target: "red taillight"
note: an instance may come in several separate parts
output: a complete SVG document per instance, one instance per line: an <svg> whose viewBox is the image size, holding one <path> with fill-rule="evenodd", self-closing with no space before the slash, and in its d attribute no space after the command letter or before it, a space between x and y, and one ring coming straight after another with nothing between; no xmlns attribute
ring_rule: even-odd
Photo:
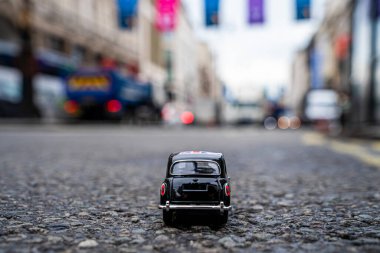
<svg viewBox="0 0 380 253"><path fill-rule="evenodd" d="M122 107L121 103L117 100L111 100L107 102L107 111L113 113L119 112L122 108Z"/></svg>
<svg viewBox="0 0 380 253"><path fill-rule="evenodd" d="M64 103L64 109L66 112L66 113L70 114L74 114L78 112L79 108L78 104L75 101L69 100Z"/></svg>
<svg viewBox="0 0 380 253"><path fill-rule="evenodd" d="M231 195L231 191L230 187L228 183L226 183L224 187L225 192L226 196L230 197L229 196Z"/></svg>
<svg viewBox="0 0 380 253"><path fill-rule="evenodd" d="M164 182L161 186L161 188L160 192L161 196L164 196L166 191L166 185Z"/></svg>

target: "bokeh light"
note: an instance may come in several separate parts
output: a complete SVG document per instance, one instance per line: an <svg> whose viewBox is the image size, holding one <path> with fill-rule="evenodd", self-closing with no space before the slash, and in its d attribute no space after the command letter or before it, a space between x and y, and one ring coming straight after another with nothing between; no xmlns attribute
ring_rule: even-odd
<svg viewBox="0 0 380 253"><path fill-rule="evenodd" d="M186 111L181 114L181 122L186 125L192 124L194 121L194 117L193 113L189 111Z"/></svg>
<svg viewBox="0 0 380 253"><path fill-rule="evenodd" d="M301 122L299 118L295 116L293 117L291 117L290 120L290 128L293 129L299 129L301 126Z"/></svg>
<svg viewBox="0 0 380 253"><path fill-rule="evenodd" d="M277 126L277 122L275 118L273 117L267 117L264 121L264 127L268 130L274 130Z"/></svg>
<svg viewBox="0 0 380 253"><path fill-rule="evenodd" d="M117 100L110 100L109 102L108 100L107 107L107 111L113 113L119 112L122 108L122 107L121 103Z"/></svg>
<svg viewBox="0 0 380 253"><path fill-rule="evenodd" d="M78 104L74 101L69 100L64 103L64 109L66 113L71 114L76 114L78 112L79 108Z"/></svg>
<svg viewBox="0 0 380 253"><path fill-rule="evenodd" d="M279 118L278 121L278 127L281 129L288 129L290 125L290 121L288 117L284 116L283 116Z"/></svg>

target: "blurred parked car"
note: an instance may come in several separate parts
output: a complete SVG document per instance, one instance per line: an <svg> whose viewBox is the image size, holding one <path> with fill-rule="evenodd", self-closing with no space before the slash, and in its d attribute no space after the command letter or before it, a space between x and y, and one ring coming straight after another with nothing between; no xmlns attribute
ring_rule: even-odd
<svg viewBox="0 0 380 253"><path fill-rule="evenodd" d="M305 114L307 120L314 124L318 129L331 132L337 131L340 127L339 120L341 116L342 110L339 104L339 96L335 91L327 89L319 89L317 90L312 90L306 95Z"/></svg>
<svg viewBox="0 0 380 253"><path fill-rule="evenodd" d="M338 94L332 90L328 90L322 89L320 90L314 90L310 91L307 95L305 112L306 116L310 121L323 120L336 120L340 118L341 113L341 109L339 105L339 101Z"/></svg>

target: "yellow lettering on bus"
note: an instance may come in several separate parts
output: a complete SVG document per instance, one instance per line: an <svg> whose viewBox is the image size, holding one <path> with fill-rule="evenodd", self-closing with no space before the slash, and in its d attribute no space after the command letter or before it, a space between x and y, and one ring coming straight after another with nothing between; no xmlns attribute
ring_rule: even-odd
<svg viewBox="0 0 380 253"><path fill-rule="evenodd" d="M77 76L69 79L68 83L71 90L107 90L110 84L108 78L104 76Z"/></svg>

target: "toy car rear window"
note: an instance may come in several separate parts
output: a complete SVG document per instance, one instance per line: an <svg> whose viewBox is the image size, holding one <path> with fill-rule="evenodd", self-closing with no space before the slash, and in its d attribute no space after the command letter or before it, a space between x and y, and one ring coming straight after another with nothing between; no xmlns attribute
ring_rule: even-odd
<svg viewBox="0 0 380 253"><path fill-rule="evenodd" d="M208 161L182 161L184 162L180 162L174 163L174 164L171 169L171 174L174 175L220 175L220 169L218 164L214 162Z"/></svg>

